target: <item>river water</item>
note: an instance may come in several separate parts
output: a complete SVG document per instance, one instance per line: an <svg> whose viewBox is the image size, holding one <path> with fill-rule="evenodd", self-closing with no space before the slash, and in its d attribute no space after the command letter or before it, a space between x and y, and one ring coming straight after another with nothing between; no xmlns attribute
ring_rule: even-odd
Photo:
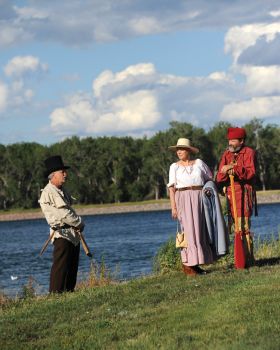
<svg viewBox="0 0 280 350"><path fill-rule="evenodd" d="M176 222L171 219L169 211L155 211L153 212L145 212L87 216L83 217L86 224L85 234L87 242L93 253L95 259L99 264L103 257L107 266L113 272L117 267L119 279L127 279L152 273L153 258L162 244L168 240L171 236L175 237L176 227ZM30 276L35 280L36 292L41 295L47 293L52 254L52 245L49 246L42 257L39 256L40 249L48 236L48 227L45 220L23 220L25 221L0 222L0 291L7 295L12 296L20 295L23 285L26 285ZM255 233L255 237L268 238L272 235L277 236L280 229L280 203L259 205L259 217L252 217L252 229ZM89 271L90 261L81 250L78 279L83 279Z"/></svg>

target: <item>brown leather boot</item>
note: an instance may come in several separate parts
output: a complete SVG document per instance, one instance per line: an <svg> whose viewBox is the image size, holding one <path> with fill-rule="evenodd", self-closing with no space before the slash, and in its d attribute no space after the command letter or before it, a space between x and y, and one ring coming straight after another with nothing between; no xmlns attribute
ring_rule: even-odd
<svg viewBox="0 0 280 350"><path fill-rule="evenodd" d="M197 275L197 273L193 267L189 266L183 265L183 270L184 274L188 275L193 276Z"/></svg>
<svg viewBox="0 0 280 350"><path fill-rule="evenodd" d="M201 266L195 265L197 266L193 266L193 268L197 273L198 274L202 275L206 275L207 273L208 272L200 267Z"/></svg>

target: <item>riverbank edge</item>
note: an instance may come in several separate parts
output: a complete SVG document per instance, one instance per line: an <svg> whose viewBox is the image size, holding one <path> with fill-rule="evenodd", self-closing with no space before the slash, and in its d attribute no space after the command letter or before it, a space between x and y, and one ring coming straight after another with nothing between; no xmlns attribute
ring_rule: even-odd
<svg viewBox="0 0 280 350"><path fill-rule="evenodd" d="M154 200L141 202L129 203L125 203L100 205L74 206L78 214L82 216L112 214L123 213L138 212L151 211L170 210L170 203L168 199L162 199L157 201ZM0 211L0 222L9 221L40 219L44 218L42 213L39 208L34 210L10 211ZM261 191L257 192L257 200L258 204L265 204L280 203L280 190L273 190L269 191ZM223 200L223 197L220 198Z"/></svg>
<svg viewBox="0 0 280 350"><path fill-rule="evenodd" d="M82 289L73 293L66 293L60 296L47 296L15 301L4 306L1 317L4 330L0 336L3 349L14 349L20 342L23 349L45 348L52 349L72 349L76 347L88 349L106 348L117 349L145 348L150 349L156 348L156 344L163 349L184 349L188 344L196 350L206 343L209 349L225 348L230 338L231 349L263 349L276 349L279 344L279 303L279 295L276 291L280 276L280 265L264 265L245 270L225 270L220 268L201 278L189 278L178 272L139 278L128 282L94 288ZM177 347L183 323L188 326L188 337ZM257 301L254 308L248 314L248 306L251 305L252 299ZM184 303L177 296L182 294ZM258 346L253 347L257 339ZM50 323L49 315L54 320ZM133 338L134 347L130 346ZM251 293L244 293L249 289ZM189 298L192 302L185 302Z"/></svg>

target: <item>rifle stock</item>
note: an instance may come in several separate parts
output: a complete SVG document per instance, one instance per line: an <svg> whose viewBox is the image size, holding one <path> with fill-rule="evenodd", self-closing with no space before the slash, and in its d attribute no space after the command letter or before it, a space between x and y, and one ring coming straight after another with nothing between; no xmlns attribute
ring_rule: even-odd
<svg viewBox="0 0 280 350"><path fill-rule="evenodd" d="M55 233L55 231L51 231L53 232L49 235L49 237L44 244L41 250L39 255L42 256L42 255L46 249L49 243L52 239Z"/></svg>
<svg viewBox="0 0 280 350"><path fill-rule="evenodd" d="M76 230L76 231L79 236L80 240L82 244L83 250L84 248L85 253L88 257L92 258L92 253L91 253L87 244L81 231L80 230Z"/></svg>

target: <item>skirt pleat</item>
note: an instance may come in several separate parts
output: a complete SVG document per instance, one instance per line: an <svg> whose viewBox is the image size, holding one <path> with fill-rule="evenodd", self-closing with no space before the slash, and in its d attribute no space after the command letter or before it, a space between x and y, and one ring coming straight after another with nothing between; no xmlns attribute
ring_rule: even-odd
<svg viewBox="0 0 280 350"><path fill-rule="evenodd" d="M175 195L178 217L181 226L181 230L186 234L188 245L187 249L182 247L181 252L182 263L188 266L193 266L203 264L211 264L214 260L212 250L209 243L202 199L202 190L187 190L183 191L176 191Z"/></svg>

